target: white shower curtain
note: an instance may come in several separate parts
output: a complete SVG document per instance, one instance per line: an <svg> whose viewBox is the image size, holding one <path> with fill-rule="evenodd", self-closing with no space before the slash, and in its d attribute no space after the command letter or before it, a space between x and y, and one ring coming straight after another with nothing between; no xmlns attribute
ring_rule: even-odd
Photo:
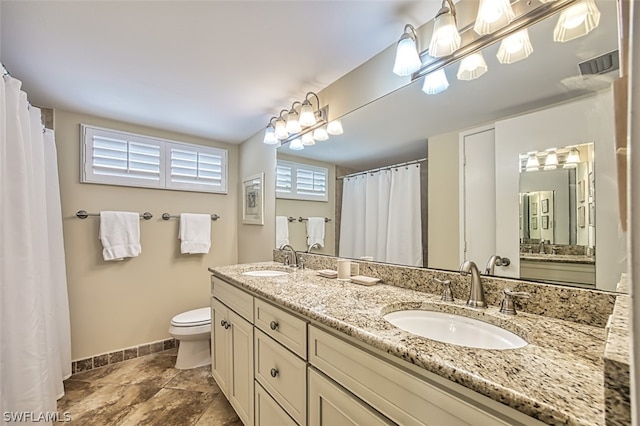
<svg viewBox="0 0 640 426"><path fill-rule="evenodd" d="M0 85L0 340L0 411L3 425L9 418L31 420L35 424L46 424L42 419L56 412L56 400L64 394L63 379L71 375L69 315L60 200L54 136L52 130L43 133L39 109L28 105L26 94L21 91L21 82L5 74Z"/></svg>
<svg viewBox="0 0 640 426"><path fill-rule="evenodd" d="M359 258L365 256L372 257L377 261L416 266L423 266L422 251L422 237L420 187L420 165L416 164L371 173L367 173L344 179L340 234L339 253L340 257Z"/></svg>

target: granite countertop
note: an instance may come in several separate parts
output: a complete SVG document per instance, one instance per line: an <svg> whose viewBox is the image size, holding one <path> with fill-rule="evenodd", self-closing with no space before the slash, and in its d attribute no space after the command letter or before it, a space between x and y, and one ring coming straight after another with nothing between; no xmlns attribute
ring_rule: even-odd
<svg viewBox="0 0 640 426"><path fill-rule="evenodd" d="M583 255L569 255L549 254L527 253L520 253L520 259L522 260L538 262L549 262L564 263L587 264L595 264L595 257Z"/></svg>
<svg viewBox="0 0 640 426"><path fill-rule="evenodd" d="M514 317L499 314L498 307L491 306L485 310L476 310L466 307L464 301L441 302L438 295L382 284L367 286L320 277L315 270L296 271L284 276L268 278L241 275L246 271L264 269L283 269L282 264L273 262L218 267L210 269L213 274L264 298L384 351L475 391L549 424L586 425L604 425L603 359L605 329L542 316L520 313ZM407 308L439 310L467 315L514 331L530 343L524 348L505 350L491 350L471 348L442 343L406 332L388 323L382 316L386 313Z"/></svg>

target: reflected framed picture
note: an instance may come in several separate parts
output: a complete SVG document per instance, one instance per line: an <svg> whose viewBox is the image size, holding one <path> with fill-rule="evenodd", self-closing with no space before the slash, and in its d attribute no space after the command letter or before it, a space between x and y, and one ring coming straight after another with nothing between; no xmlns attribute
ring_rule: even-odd
<svg viewBox="0 0 640 426"><path fill-rule="evenodd" d="M533 216L537 216L537 213L538 209L537 202L532 202L531 205L531 215Z"/></svg>
<svg viewBox="0 0 640 426"><path fill-rule="evenodd" d="M549 213L549 199L544 199L541 201L541 205L542 213Z"/></svg>
<svg viewBox="0 0 640 426"><path fill-rule="evenodd" d="M545 215L541 217L542 221L542 229L549 229L549 216L547 215Z"/></svg>
<svg viewBox="0 0 640 426"><path fill-rule="evenodd" d="M594 174L595 173L591 172L589 174L589 196L593 202L593 198L595 194L595 185Z"/></svg>
<svg viewBox="0 0 640 426"><path fill-rule="evenodd" d="M264 225L264 200L263 196L264 190L264 172L244 178L242 181L242 195L243 199L242 216L242 222L245 224Z"/></svg>
<svg viewBox="0 0 640 426"><path fill-rule="evenodd" d="M580 180L578 183L578 189L577 187L578 195L577 193L578 201L583 202L585 201L585 182L584 180Z"/></svg>
<svg viewBox="0 0 640 426"><path fill-rule="evenodd" d="M531 229L536 230L538 229L538 222L537 217L532 217L531 220Z"/></svg>
<svg viewBox="0 0 640 426"><path fill-rule="evenodd" d="M590 226L595 226L595 205L594 203L590 203L589 206L589 215L588 222Z"/></svg>
<svg viewBox="0 0 640 426"><path fill-rule="evenodd" d="M585 226L585 208L586 207L582 206L578 208L578 215L577 219L578 225L579 227L584 228Z"/></svg>

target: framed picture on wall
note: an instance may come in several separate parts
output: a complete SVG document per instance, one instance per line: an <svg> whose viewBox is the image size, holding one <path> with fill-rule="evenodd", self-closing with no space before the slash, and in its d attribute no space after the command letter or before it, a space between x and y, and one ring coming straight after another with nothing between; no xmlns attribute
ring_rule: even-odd
<svg viewBox="0 0 640 426"><path fill-rule="evenodd" d="M264 173L257 174L247 177L242 180L242 195L243 199L242 218L242 222L245 224L264 225L264 201L263 197L264 189Z"/></svg>
<svg viewBox="0 0 640 426"><path fill-rule="evenodd" d="M577 216L578 225L579 227L584 228L585 226L585 208L586 207L582 206L578 208L578 218Z"/></svg>
<svg viewBox="0 0 640 426"><path fill-rule="evenodd" d="M542 213L549 213L549 199L544 199L541 201L541 205Z"/></svg>
<svg viewBox="0 0 640 426"><path fill-rule="evenodd" d="M542 221L542 229L549 229L549 216L547 215L545 215L541 217Z"/></svg>
<svg viewBox="0 0 640 426"><path fill-rule="evenodd" d="M580 180L578 183L578 192L577 196L579 201L582 202L586 201L585 200L585 182L584 180Z"/></svg>
<svg viewBox="0 0 640 426"><path fill-rule="evenodd" d="M531 220L531 229L536 230L538 229L538 222L537 217L532 217Z"/></svg>

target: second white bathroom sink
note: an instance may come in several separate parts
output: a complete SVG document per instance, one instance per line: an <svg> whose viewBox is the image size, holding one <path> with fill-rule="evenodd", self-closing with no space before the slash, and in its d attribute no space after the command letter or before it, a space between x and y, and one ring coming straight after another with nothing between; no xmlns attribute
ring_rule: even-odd
<svg viewBox="0 0 640 426"><path fill-rule="evenodd" d="M258 277L272 277L283 276L288 274L288 272L281 271L275 270L254 270L256 271L251 271L243 272L242 274L244 275Z"/></svg>
<svg viewBox="0 0 640 426"><path fill-rule="evenodd" d="M524 339L508 330L485 322L459 315L443 312L423 310L401 310L384 315L384 319L399 328L417 335L445 343L469 347L487 349L513 349L522 347L528 344Z"/></svg>

